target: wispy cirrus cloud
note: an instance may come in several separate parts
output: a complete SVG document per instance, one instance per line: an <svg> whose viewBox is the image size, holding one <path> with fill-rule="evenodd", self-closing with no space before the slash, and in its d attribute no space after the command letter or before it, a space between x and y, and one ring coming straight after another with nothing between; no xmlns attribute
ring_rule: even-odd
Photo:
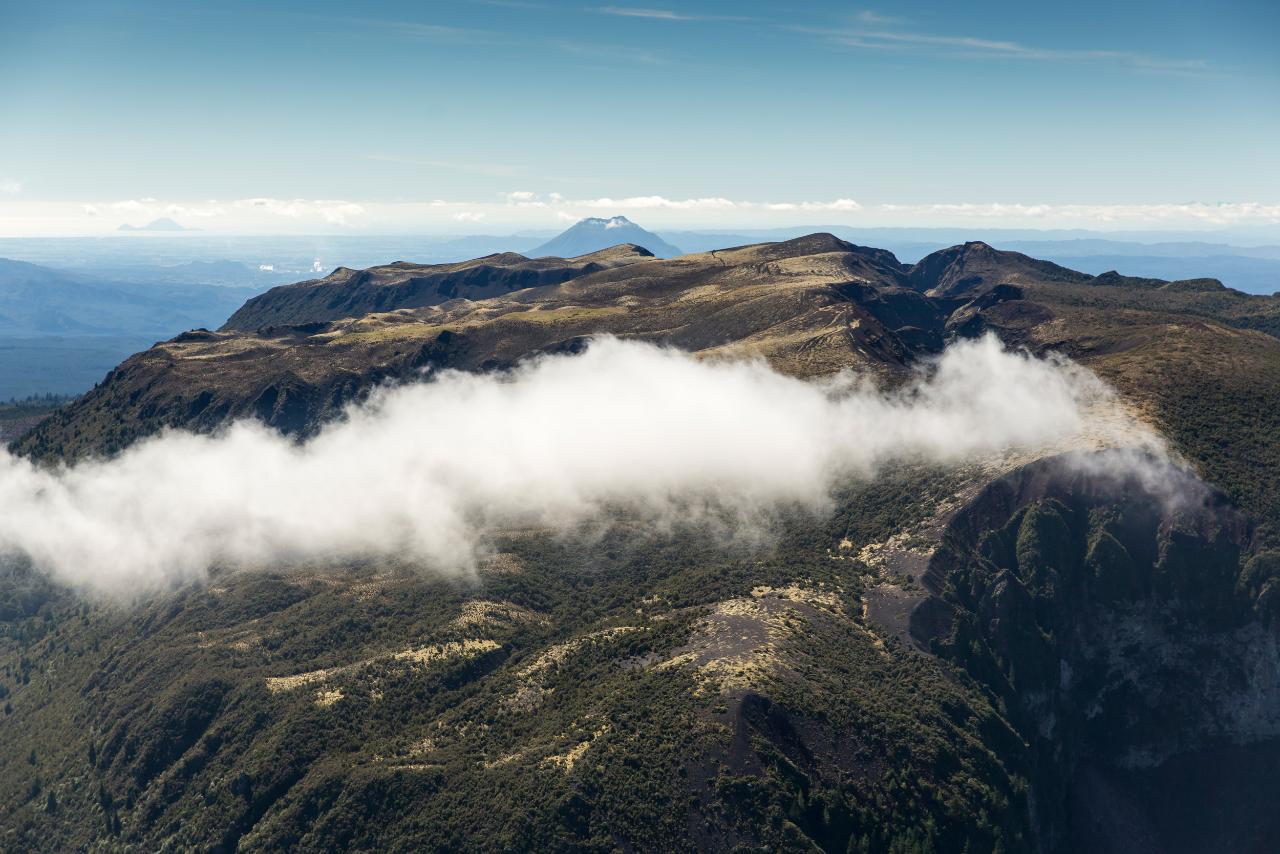
<svg viewBox="0 0 1280 854"><path fill-rule="evenodd" d="M863 24L876 25L893 25L905 23L907 19L884 15L874 10L869 9L865 9L858 12L855 17L857 21Z"/></svg>
<svg viewBox="0 0 1280 854"><path fill-rule="evenodd" d="M1018 41L922 32L890 27L896 21L871 13L871 17L858 16L860 23L880 25L876 27L830 28L797 27L793 29L819 36L832 43L863 49L890 51L942 51L953 58L972 59L1005 59L1044 62L1108 64L1139 71L1193 75L1209 73L1213 69L1204 59L1175 59L1131 51L1085 48L1052 48L1025 44Z"/></svg>
<svg viewBox="0 0 1280 854"><path fill-rule="evenodd" d="M525 2L525 0L468 0L471 4L503 8L537 10L543 10L552 8L545 3L529 2Z"/></svg>
<svg viewBox="0 0 1280 854"><path fill-rule="evenodd" d="M596 13L618 17L646 19L663 21L684 22L714 21L719 22L756 20L752 17L742 16L693 13L668 9L611 5L593 8Z"/></svg>
<svg viewBox="0 0 1280 854"><path fill-rule="evenodd" d="M623 63L662 66L671 64L672 60L668 54L647 48L625 45L572 42L562 41L555 44L562 51L594 60L612 63Z"/></svg>
<svg viewBox="0 0 1280 854"><path fill-rule="evenodd" d="M353 29L377 32L381 35L393 35L433 41L478 42L489 41L504 34L486 30L457 27L433 23L408 20L373 18L338 18L334 22Z"/></svg>
<svg viewBox="0 0 1280 854"><path fill-rule="evenodd" d="M0 194L7 195L16 195L22 192L22 182L17 180L6 178L0 178Z"/></svg>
<svg viewBox="0 0 1280 854"><path fill-rule="evenodd" d="M699 20L694 16L681 14L672 10L632 7L607 6L595 8L595 11L603 14L621 17L627 17L674 21L686 21Z"/></svg>

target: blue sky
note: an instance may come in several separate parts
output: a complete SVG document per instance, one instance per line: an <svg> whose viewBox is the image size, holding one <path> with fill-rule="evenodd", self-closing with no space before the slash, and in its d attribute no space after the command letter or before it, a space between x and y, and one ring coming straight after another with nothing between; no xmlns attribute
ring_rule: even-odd
<svg viewBox="0 0 1280 854"><path fill-rule="evenodd" d="M980 217L990 224L1096 225L1280 222L1280 2L907 3L872 7L837 3L605 2L294 3L0 2L0 233L88 233L167 213L191 225L231 231L540 227L588 213L622 212L655 224L705 227L796 222L944 225Z"/></svg>

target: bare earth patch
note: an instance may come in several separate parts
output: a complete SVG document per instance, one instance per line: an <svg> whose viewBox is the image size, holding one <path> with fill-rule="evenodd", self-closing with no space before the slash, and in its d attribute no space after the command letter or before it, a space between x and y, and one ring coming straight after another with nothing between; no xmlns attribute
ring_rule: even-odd
<svg viewBox="0 0 1280 854"><path fill-rule="evenodd" d="M537 623L544 624L548 622L546 617L510 602L483 600L471 600L463 604L460 614L450 623L454 628L474 628L496 624L513 625L525 623Z"/></svg>
<svg viewBox="0 0 1280 854"><path fill-rule="evenodd" d="M619 626L599 630L550 646L518 671L516 689L504 699L503 706L509 711L529 711L538 705L544 697L552 693L553 689L546 684L553 670L586 644L609 640L641 629L634 626Z"/></svg>
<svg viewBox="0 0 1280 854"><path fill-rule="evenodd" d="M792 585L781 588L762 586L754 588L749 596L719 602L713 606L710 614L699 622L689 643L675 650L671 657L654 665L657 669L693 667L697 675L700 695L723 694L760 687L770 680L794 673L793 663L786 650L788 639L806 632L812 619L849 619L842 611L843 598L840 591L821 585L808 586Z"/></svg>
<svg viewBox="0 0 1280 854"><path fill-rule="evenodd" d="M272 693L288 692L301 687L324 683L339 675L356 673L378 663L398 662L428 667L452 661L473 659L501 648L500 644L490 639L468 640L428 645L377 656L337 667L321 669L287 676L265 678L266 688Z"/></svg>

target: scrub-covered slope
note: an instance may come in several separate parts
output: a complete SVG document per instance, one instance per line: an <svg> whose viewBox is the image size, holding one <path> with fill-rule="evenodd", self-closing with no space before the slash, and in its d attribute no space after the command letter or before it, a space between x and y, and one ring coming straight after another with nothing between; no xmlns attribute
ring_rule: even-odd
<svg viewBox="0 0 1280 854"><path fill-rule="evenodd" d="M1280 842L1271 807L1280 791L1268 768L1280 751L1278 484L1280 341L1270 335L1278 304L1199 282L1170 283L1081 274L972 243L902 266L891 254L816 235L794 241L621 265L493 297L399 306L316 322L298 318L263 329L189 333L129 359L88 396L49 419L16 446L50 463L119 450L168 426L210 431L246 415L306 437L379 382L416 380L423 369L502 370L538 353L575 352L600 333L679 346L706 359L759 356L781 371L808 379L855 367L896 384L951 340L992 332L1014 347L1067 353L1107 377L1120 392L1114 414L1136 435L1155 423L1210 485L1159 455L1107 449L1126 442L1124 429L1084 434L1066 444L936 466L904 462L872 481L842 484L825 511L780 510L764 537L741 542L694 524L657 525L625 508L570 533L533 526L498 530L476 573L443 579L397 558L214 569L209 582L116 604L55 587L21 558L7 558L0 583L0 829L0 847L31 850L104 847L246 850L408 849L966 851L1270 851Z"/></svg>
<svg viewBox="0 0 1280 854"><path fill-rule="evenodd" d="M560 283L579 276L651 258L652 254L640 247L626 244L572 258L530 258L509 252L452 264L424 265L401 262L365 270L338 268L324 278L278 287L249 300L227 320L224 329L251 332L264 327L313 323L393 309L432 306L455 298L482 299L525 288Z"/></svg>

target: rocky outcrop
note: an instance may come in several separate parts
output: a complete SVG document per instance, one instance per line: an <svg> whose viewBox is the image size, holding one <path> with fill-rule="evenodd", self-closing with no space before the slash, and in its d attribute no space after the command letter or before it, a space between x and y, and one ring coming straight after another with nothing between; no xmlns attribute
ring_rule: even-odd
<svg viewBox="0 0 1280 854"><path fill-rule="evenodd" d="M985 243L975 241L935 252L927 256L910 268L909 279L912 287L930 296L943 298L974 297L999 284L1015 284L1028 281L1081 282L1089 280L1089 276L1059 266L1050 262L1034 259L1019 253L997 250Z"/></svg>
<svg viewBox="0 0 1280 854"><path fill-rule="evenodd" d="M1141 825L1156 846L1129 850L1180 850L1177 815L1141 796L1144 787L1165 787L1176 801L1224 796L1224 786L1247 802L1247 793L1218 777L1190 778L1178 770L1227 746L1266 745L1280 738L1280 636L1265 615L1268 556L1257 557L1251 524L1219 494L1185 471L1159 459L1115 451L1042 460L992 483L952 519L925 577L937 596L920 609L912 625L921 644L961 665L1002 704L1030 747L1038 830L1050 850L1126 850L1117 833ZM1209 850L1226 851L1243 841L1258 851L1280 842L1279 829L1252 813L1233 820L1254 822L1256 835L1243 840L1225 824ZM1112 807L1134 813L1123 821L1092 823L1081 813L1097 806L1091 792L1106 778Z"/></svg>

